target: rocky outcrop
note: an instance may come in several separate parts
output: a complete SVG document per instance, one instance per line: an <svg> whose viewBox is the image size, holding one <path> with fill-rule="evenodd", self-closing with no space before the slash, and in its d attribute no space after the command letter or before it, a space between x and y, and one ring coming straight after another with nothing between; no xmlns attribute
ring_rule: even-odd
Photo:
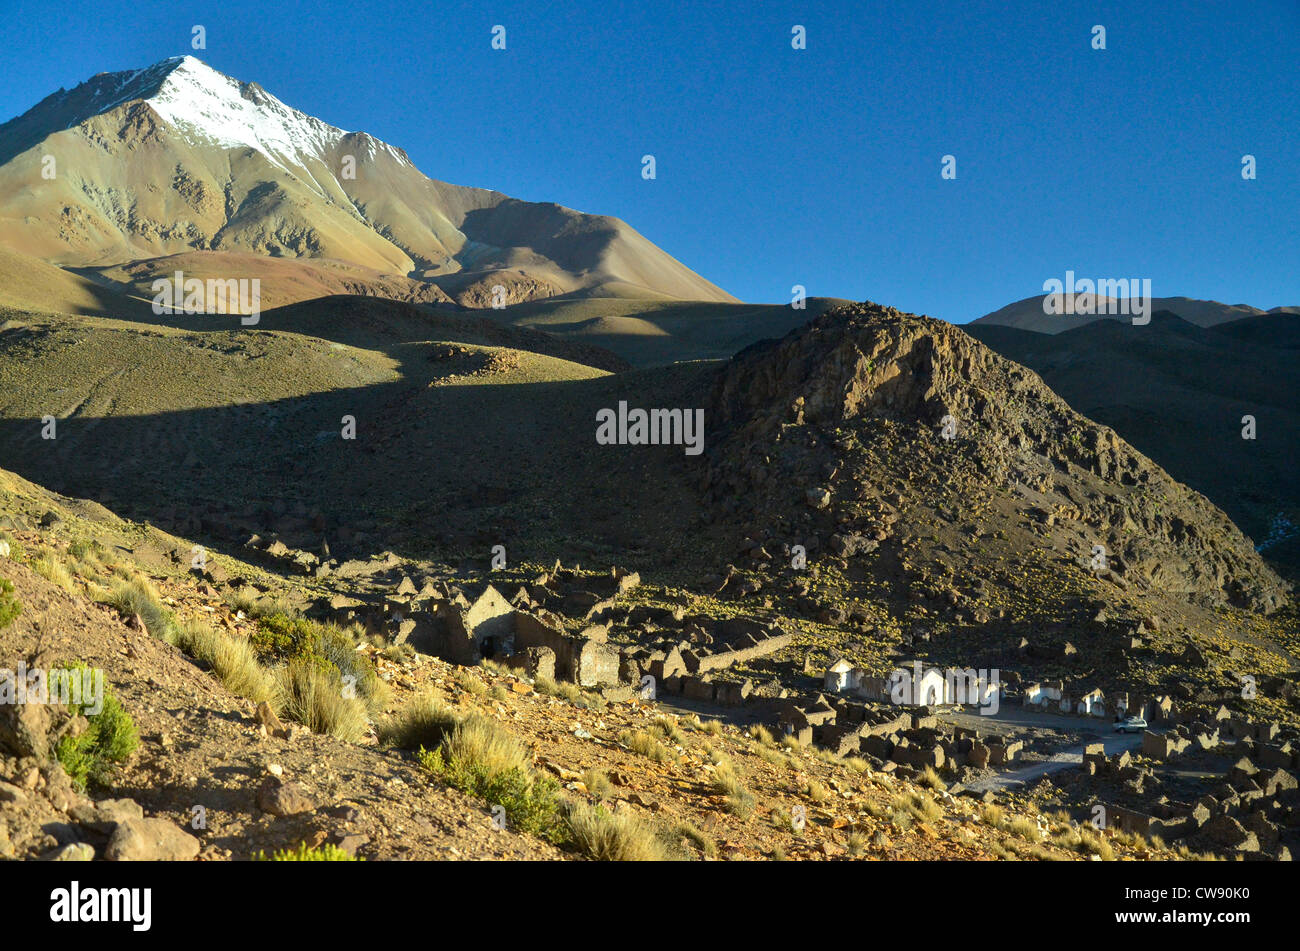
<svg viewBox="0 0 1300 951"><path fill-rule="evenodd" d="M960 522L996 496L1047 528L1073 526L1074 551L1104 556L1080 562L1117 583L1270 612L1280 604L1287 588L1229 519L1205 498L1175 480L1109 429L1075 413L1031 371L1004 359L951 324L870 303L839 307L780 340L759 343L740 353L718 374L706 410L712 434L706 489L715 501L753 513L815 509L828 528L853 520L858 502L892 495L899 509L918 502Z"/></svg>

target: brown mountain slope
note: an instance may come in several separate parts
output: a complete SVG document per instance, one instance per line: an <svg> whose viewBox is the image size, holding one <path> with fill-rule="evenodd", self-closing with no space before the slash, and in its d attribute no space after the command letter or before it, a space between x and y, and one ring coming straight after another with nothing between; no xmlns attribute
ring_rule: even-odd
<svg viewBox="0 0 1300 951"><path fill-rule="evenodd" d="M1175 477L1208 496L1271 555L1279 538L1270 538L1279 517L1292 522L1300 518L1300 497L1292 474L1300 447L1300 417L1294 397L1300 382L1295 356L1297 317L1281 314L1260 314L1202 329L1168 312L1157 312L1148 326L1133 327L1112 321L1099 321L1053 335L977 323L962 328L1004 356L1032 369L1079 413L1110 426ZM1255 417L1255 439L1243 439L1243 416Z"/></svg>
<svg viewBox="0 0 1300 951"><path fill-rule="evenodd" d="M437 285L396 274L381 272L344 261L321 258L283 258L236 252L191 251L112 267L86 269L102 281L114 283L124 291L147 301L153 300L152 282L157 279L171 279L178 270L188 279L258 279L260 283L261 307L263 311L303 301L338 295L372 296L415 303L451 303L451 299Z"/></svg>
<svg viewBox="0 0 1300 951"><path fill-rule="evenodd" d="M67 314L128 317L142 317L151 312L149 305L99 281L64 270L41 260L0 245L0 306L24 310L41 310Z"/></svg>

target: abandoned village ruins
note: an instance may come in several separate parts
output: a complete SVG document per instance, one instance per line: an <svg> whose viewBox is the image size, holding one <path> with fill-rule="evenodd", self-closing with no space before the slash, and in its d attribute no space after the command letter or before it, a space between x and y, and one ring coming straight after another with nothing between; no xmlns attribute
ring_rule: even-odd
<svg viewBox="0 0 1300 951"><path fill-rule="evenodd" d="M940 669L911 661L884 676L836 658L819 676L821 690L744 675L738 667L796 646L793 633L748 617L722 619L688 614L684 608L631 603L641 577L618 567L598 576L558 564L508 596L488 581L473 594L438 579L416 583L406 575L373 602L339 595L317 608L339 623L361 622L420 652L466 666L492 659L531 677L569 681L614 701L655 700L702 710L719 707L801 745L815 744L843 757L863 757L877 770L913 779L929 768L966 779L1021 768L1043 759L1031 738L946 723L945 715L963 711L994 716L1004 703L1042 717L1042 721L1095 719L1097 733L1109 734L1112 720L1137 715L1149 721L1137 747L1107 754L1104 743L1086 743L1079 763L1054 775L1101 806L1113 827L1243 857L1288 859L1300 833L1300 797L1295 776L1300 766L1300 740L1277 723L1247 720L1222 708L1212 717L1184 709L1170 695L1143 696L1086 683L1023 680L1016 671ZM1164 788L1163 770L1190 762L1221 777L1212 791L1190 799ZM991 800L995 795L957 783L950 791ZM632 642L617 635L630 629L639 634Z"/></svg>

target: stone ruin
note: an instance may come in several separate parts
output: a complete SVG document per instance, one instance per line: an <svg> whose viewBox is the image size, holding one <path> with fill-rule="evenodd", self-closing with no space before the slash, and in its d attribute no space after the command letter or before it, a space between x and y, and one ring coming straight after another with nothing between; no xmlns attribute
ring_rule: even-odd
<svg viewBox="0 0 1300 951"><path fill-rule="evenodd" d="M1273 721L1251 721L1221 708L1212 716L1171 714L1172 729L1162 734L1144 732L1141 755L1156 761L1171 761L1191 752L1216 749L1227 744L1241 754L1216 788L1192 802L1176 801L1162 795L1143 811L1114 803L1106 805L1108 822L1113 828L1161 838L1168 842L1183 840L1190 845L1249 858L1291 859L1291 847L1300 841L1300 791L1296 777L1300 767L1300 751L1291 739L1282 738L1280 725ZM1128 750L1108 758L1098 743L1086 748L1083 767L1087 775L1124 781L1130 790L1140 791L1153 774L1153 768L1136 764Z"/></svg>

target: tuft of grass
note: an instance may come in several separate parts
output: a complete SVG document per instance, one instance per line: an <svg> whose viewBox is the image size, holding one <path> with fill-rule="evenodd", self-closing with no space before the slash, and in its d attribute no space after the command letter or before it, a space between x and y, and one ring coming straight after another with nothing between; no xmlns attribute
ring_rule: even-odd
<svg viewBox="0 0 1300 951"><path fill-rule="evenodd" d="M77 586L65 563L56 551L51 548L42 546L31 561L31 567L40 575L70 594L77 594Z"/></svg>
<svg viewBox="0 0 1300 951"><path fill-rule="evenodd" d="M70 702L68 706L72 715L86 715L88 726L78 736L64 735L57 744L56 756L77 789L84 792L89 785L104 785L115 766L126 761L139 745L139 736L132 719L106 685L103 690L102 707L98 714L85 714L85 703ZM80 678L83 671L89 670L86 664L76 663L59 669Z"/></svg>
<svg viewBox="0 0 1300 951"><path fill-rule="evenodd" d="M657 763L667 762L671 758L668 750L651 734L645 731L622 731L617 740L635 753L648 758Z"/></svg>
<svg viewBox="0 0 1300 951"><path fill-rule="evenodd" d="M1041 837L1039 826L1032 820L1023 816L1016 816L1007 823L1007 829L1013 834L1023 839L1037 842Z"/></svg>
<svg viewBox="0 0 1300 951"><path fill-rule="evenodd" d="M589 795L602 801L609 798L613 795L613 785L604 771L594 768L588 768L582 775L581 780L586 788Z"/></svg>
<svg viewBox="0 0 1300 951"><path fill-rule="evenodd" d="M348 742L357 742L366 734L368 722L365 704L361 700L349 696L335 669L323 666L311 660L296 658L274 671L286 715L317 733L330 735Z"/></svg>
<svg viewBox="0 0 1300 951"><path fill-rule="evenodd" d="M918 785L936 791L946 790L947 785L938 774L933 767L927 766L923 772L914 782Z"/></svg>
<svg viewBox="0 0 1300 951"><path fill-rule="evenodd" d="M741 819L746 819L752 813L756 799L730 765L722 764L715 769L713 780L714 789L725 797L727 811Z"/></svg>
<svg viewBox="0 0 1300 951"><path fill-rule="evenodd" d="M830 793L823 784L815 780L810 780L807 785L804 791L805 797L815 804L822 804L826 802L831 798Z"/></svg>
<svg viewBox="0 0 1300 951"><path fill-rule="evenodd" d="M916 820L924 822L935 822L942 818L943 814L942 807L927 796L922 792L912 792L901 794L893 798L892 803L896 815L900 813L906 813Z"/></svg>
<svg viewBox="0 0 1300 951"><path fill-rule="evenodd" d="M661 735L664 739L677 745L682 745L685 741L685 737L677 723L669 717L659 716L653 722L651 730Z"/></svg>
<svg viewBox="0 0 1300 951"><path fill-rule="evenodd" d="M284 706L276 676L260 664L252 647L246 639L229 635L201 621L188 621L181 625L177 646L186 653L209 665L217 678L230 691L255 703L267 702L277 711Z"/></svg>
<svg viewBox="0 0 1300 951"><path fill-rule="evenodd" d="M774 736L768 728L761 724L754 724L749 727L748 732L749 736L765 747L773 747L776 743Z"/></svg>
<svg viewBox="0 0 1300 951"><path fill-rule="evenodd" d="M564 819L571 842L581 854L598 861L664 861L670 857L664 843L653 830L629 811L610 812L603 807L576 802L565 804Z"/></svg>
<svg viewBox="0 0 1300 951"><path fill-rule="evenodd" d="M717 847L713 840L691 823L683 821L673 826L673 832L677 838L689 841L706 858L716 857Z"/></svg>
<svg viewBox="0 0 1300 951"><path fill-rule="evenodd" d="M466 692L473 696L479 697L486 696L488 689L485 683L477 676L467 670L458 670L454 678L457 684Z"/></svg>
<svg viewBox="0 0 1300 951"><path fill-rule="evenodd" d="M391 662L409 666L413 663L416 653L414 648L408 643L386 645L382 651L382 656Z"/></svg>
<svg viewBox="0 0 1300 951"><path fill-rule="evenodd" d="M137 574L128 579L116 583L101 600L115 608L127 621L138 614L148 631L152 636L174 645L178 645L182 637L180 627L173 613L164 606L158 592L145 576Z"/></svg>
<svg viewBox="0 0 1300 951"><path fill-rule="evenodd" d="M429 692L417 696L407 703L394 715L381 720L377 727L377 735L382 744L415 751L421 748L435 749L458 722L456 715L437 692Z"/></svg>

